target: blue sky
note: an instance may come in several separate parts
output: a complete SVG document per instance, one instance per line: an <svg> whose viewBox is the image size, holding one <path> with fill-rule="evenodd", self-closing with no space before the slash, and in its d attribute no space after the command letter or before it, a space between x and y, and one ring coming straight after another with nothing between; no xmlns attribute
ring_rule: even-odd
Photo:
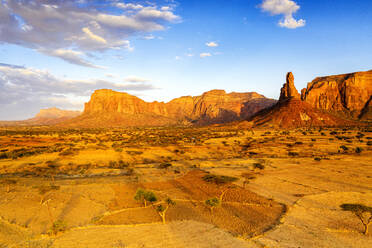
<svg viewBox="0 0 372 248"><path fill-rule="evenodd" d="M294 72L296 86L299 90L316 77L372 69L372 2L365 0L241 0L113 1L33 1L0 0L0 120L29 119L41 109L54 106L66 109L83 109L83 105L95 89L110 88L136 95L147 101L167 101L183 95L197 95L212 89L224 89L228 92L234 91L241 92L255 91L272 98L278 98L280 87L284 82L286 71Z"/></svg>

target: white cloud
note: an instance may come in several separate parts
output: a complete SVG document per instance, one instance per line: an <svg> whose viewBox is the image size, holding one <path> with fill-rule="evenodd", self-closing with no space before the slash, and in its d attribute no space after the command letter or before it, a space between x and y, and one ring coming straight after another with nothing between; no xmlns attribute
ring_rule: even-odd
<svg viewBox="0 0 372 248"><path fill-rule="evenodd" d="M154 35L151 34L146 36L143 38L146 40L152 40L156 38Z"/></svg>
<svg viewBox="0 0 372 248"><path fill-rule="evenodd" d="M138 83L141 83L150 82L150 80L134 76L130 76L126 78L125 77L124 82Z"/></svg>
<svg viewBox="0 0 372 248"><path fill-rule="evenodd" d="M70 63L83 66L94 68L105 69L105 67L93 64L81 57L86 55L82 52L65 49L48 50L46 49L39 49L38 51L47 55L51 56L58 57Z"/></svg>
<svg viewBox="0 0 372 248"><path fill-rule="evenodd" d="M273 15L283 15L284 17L279 21L278 26L293 29L305 26L306 25L306 21L302 19L296 20L293 16L300 8L300 6L295 2L291 0L263 0L262 4L260 6L263 11L268 12Z"/></svg>
<svg viewBox="0 0 372 248"><path fill-rule="evenodd" d="M106 88L121 91L131 91L136 92L157 89L151 84L143 81L137 84L129 83L118 83L113 81L98 79L70 79L57 77L47 71L0 63L0 119L14 119L27 117L31 113L35 113L41 108L51 107L56 105L61 108L83 108L82 102L78 104L70 99L86 99L96 89Z"/></svg>
<svg viewBox="0 0 372 248"><path fill-rule="evenodd" d="M128 4L122 3L116 3L115 6L122 9L142 9L143 7L143 6L139 4L127 3Z"/></svg>
<svg viewBox="0 0 372 248"><path fill-rule="evenodd" d="M160 10L156 9L153 7L144 7L146 8L142 8L136 15L136 17L140 19L147 20L157 19L164 20L169 22L173 22L181 20L180 19L180 17L176 15L172 12L168 10Z"/></svg>
<svg viewBox="0 0 372 248"><path fill-rule="evenodd" d="M131 49L128 39L135 35L145 35L145 33L164 30L166 25L170 23L176 23L182 19L174 13L172 9L160 8L152 5L146 6L135 4L129 4L111 3L103 1L103 4L98 6L92 1L84 1L84 8L81 8L80 3L74 0L54 1L48 1L42 0L36 1L8 0L1 2L0 9L0 43L5 43L14 44L34 49L38 51L72 50L85 53L102 52L111 49ZM63 56L50 52L49 55L65 59ZM80 63L80 65L89 66L90 63ZM71 59L66 61L71 63Z"/></svg>
<svg viewBox="0 0 372 248"><path fill-rule="evenodd" d="M286 27L284 28L294 29L300 27L302 27L306 25L306 21L302 19L298 20L296 20L291 16L285 18L278 23L280 27Z"/></svg>
<svg viewBox="0 0 372 248"><path fill-rule="evenodd" d="M83 29L82 27L82 31L92 40L99 43L106 44L107 44L107 41L103 38L91 32L91 31L88 27L84 27Z"/></svg>
<svg viewBox="0 0 372 248"><path fill-rule="evenodd" d="M208 42L207 41L206 46L211 47L217 47L220 45L216 42L210 41L212 42Z"/></svg>
<svg viewBox="0 0 372 248"><path fill-rule="evenodd" d="M210 53L201 53L200 56L200 58L204 58L212 56Z"/></svg>

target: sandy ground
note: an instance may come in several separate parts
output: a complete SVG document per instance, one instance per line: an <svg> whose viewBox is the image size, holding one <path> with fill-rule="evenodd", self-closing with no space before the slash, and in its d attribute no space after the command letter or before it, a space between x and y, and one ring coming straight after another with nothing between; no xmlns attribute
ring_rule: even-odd
<svg viewBox="0 0 372 248"><path fill-rule="evenodd" d="M190 145L179 147L141 147L142 155L131 155L127 151L117 152L92 148L82 149L77 155L62 157L55 153L49 153L12 160L0 160L0 168L5 173L20 171L39 166L44 169L46 161L57 159L61 164L60 168L75 168L74 173L80 172L82 166L82 173L101 176L93 179L72 179L59 181L60 189L41 194L37 184L50 185L50 178L41 183L29 182L33 178L19 179L15 185L0 187L0 243L0 248L7 247L173 247L286 247L290 248L325 247L372 247L372 235L361 235L362 226L358 219L350 213L342 211L338 206L343 203L359 203L372 206L372 149L366 145L366 138L362 141L356 138L357 131L345 134L338 130L339 134L352 137L352 142L337 139L333 136L329 136L329 130L322 136L318 130L303 136L301 131L292 132L290 136L274 133L267 135L262 131L253 135L254 141L249 136L209 139L201 146ZM241 177L243 173L252 172L252 167L256 162L264 165L266 169L254 171L255 179L249 180L246 189L264 197L286 205L289 211L273 227L263 234L245 240L236 235L196 219L184 221L172 217L172 209L169 213L171 223L164 225L157 223L133 225L121 225L131 223L117 219L114 225L96 225L95 219L108 211L137 206L133 199L134 188L129 190L119 185L126 183L119 177L109 177L110 173L118 173L122 170L108 167L109 161L122 159L133 164L135 172L131 180L135 177L146 186L157 180L162 182L176 178L190 170L197 168L217 174ZM50 222L46 205L40 204L44 197L52 199L49 206L55 219L65 219L71 229L57 236L39 235L50 230ZM145 159L161 162L171 161L173 168L168 170L159 170L156 163L145 163ZM182 193L170 188L167 193L173 197L180 197ZM364 151L360 154L356 154L355 149L360 146ZM250 209L243 214L255 212L259 216L261 212ZM341 151L344 144L349 148L348 152ZM370 133L365 132L368 141L372 139ZM83 168L86 163L92 164L87 169ZM10 137L2 140L12 143ZM288 152L300 154L291 157ZM118 184L122 190L118 190L113 184ZM151 222L158 221L156 214ZM237 183L242 186L243 178ZM322 158L316 162L315 157ZM178 208L183 206L181 201ZM180 174L175 173L176 168ZM178 153L174 149L182 151Z"/></svg>
<svg viewBox="0 0 372 248"><path fill-rule="evenodd" d="M57 238L52 246L57 248L68 247L88 247L102 248L115 247L140 248L170 247L177 248L196 247L200 248L215 247L224 247L228 248L239 247L252 247L243 240L234 237L226 232L211 225L203 223L191 221L184 221L182 222L173 222L167 225L157 224L153 224L133 226L104 226L92 227L81 229L75 229Z"/></svg>
<svg viewBox="0 0 372 248"><path fill-rule="evenodd" d="M269 247L319 247L336 248L340 247L367 248L372 247L372 234L362 235L362 225L358 219L352 214L341 210L339 206L343 203L358 203L372 206L372 193L340 192L329 192L327 193L319 194L305 197L296 202L289 210L288 214L281 220L282 223L273 230L260 237L253 240L258 244Z"/></svg>

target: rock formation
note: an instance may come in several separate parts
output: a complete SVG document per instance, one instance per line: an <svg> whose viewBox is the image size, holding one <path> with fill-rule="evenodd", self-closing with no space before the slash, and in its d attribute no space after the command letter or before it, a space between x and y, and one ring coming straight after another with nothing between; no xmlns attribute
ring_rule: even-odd
<svg viewBox="0 0 372 248"><path fill-rule="evenodd" d="M281 89L280 100L274 105L259 112L247 120L251 122L253 127L262 126L270 127L289 128L325 126L338 126L355 125L356 123L336 117L321 110L315 109L309 104L301 100L300 96L295 87L293 74L291 72L287 74L286 82Z"/></svg>
<svg viewBox="0 0 372 248"><path fill-rule="evenodd" d="M365 106L361 111L360 115L357 117L361 120L372 120L372 95L369 100L367 102Z"/></svg>
<svg viewBox="0 0 372 248"><path fill-rule="evenodd" d="M282 101L291 98L298 99L302 98L301 97L294 85L294 77L292 73L293 72L288 72L286 76L286 82L281 89L279 101Z"/></svg>
<svg viewBox="0 0 372 248"><path fill-rule="evenodd" d="M205 124L224 123L244 119L263 109L276 103L275 100L266 98L254 92L244 93L231 93L227 94L224 90L212 90L204 93L200 96L193 97L189 96L180 97L166 103L162 102L146 102L135 96L126 93L105 89L97 90L93 93L89 102L85 104L84 111L82 115L62 125L69 126L156 126L192 123L197 124Z"/></svg>
<svg viewBox="0 0 372 248"><path fill-rule="evenodd" d="M301 99L313 106L313 107L331 112L339 115L345 117L357 118L366 115L362 115L362 110L367 106L372 94L372 71L365 72L361 72L316 78L310 83L308 83L307 88L302 90Z"/></svg>

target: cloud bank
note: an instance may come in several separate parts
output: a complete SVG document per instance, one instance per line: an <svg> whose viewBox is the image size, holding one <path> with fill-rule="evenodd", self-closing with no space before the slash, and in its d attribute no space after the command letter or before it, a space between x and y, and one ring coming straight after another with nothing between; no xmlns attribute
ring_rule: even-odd
<svg viewBox="0 0 372 248"><path fill-rule="evenodd" d="M181 18L173 13L173 9L167 6L159 7L152 5L145 6L131 3L126 4L109 1L104 1L99 5L93 1L84 1L66 0L62 1L52 0L36 0L32 1L14 0L3 0L0 6L0 42L19 45L25 47L34 49L50 56L55 56L73 64L91 67L98 67L85 60L88 53L105 51L111 49L130 49L129 37L138 34L164 30L166 24L179 22Z"/></svg>
<svg viewBox="0 0 372 248"><path fill-rule="evenodd" d="M21 119L37 112L41 108L52 107L54 106L66 109L83 109L83 103L88 100L92 92L97 89L107 88L119 91L128 91L137 92L156 89L153 85L143 80L135 84L131 83L112 82L108 80L96 79L83 80L60 78L53 75L45 70L41 70L8 64L0 63L0 120L9 119Z"/></svg>
<svg viewBox="0 0 372 248"><path fill-rule="evenodd" d="M293 16L300 8L300 6L295 2L291 0L264 0L260 6L261 9L265 12L267 12L273 15L284 15L284 17L278 22L278 26L286 28L293 29L305 26L306 25L306 21L302 19L296 20Z"/></svg>

